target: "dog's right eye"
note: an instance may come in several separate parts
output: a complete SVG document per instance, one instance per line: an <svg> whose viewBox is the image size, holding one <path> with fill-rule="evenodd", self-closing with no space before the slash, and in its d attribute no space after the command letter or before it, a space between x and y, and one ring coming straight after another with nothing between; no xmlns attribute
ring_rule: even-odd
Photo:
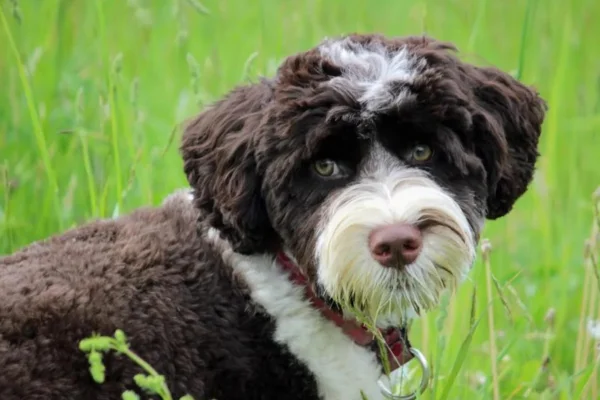
<svg viewBox="0 0 600 400"><path fill-rule="evenodd" d="M318 160L313 163L313 168L316 173L320 176L328 178L336 178L344 175L340 166L334 161L330 159L321 159L323 160Z"/></svg>

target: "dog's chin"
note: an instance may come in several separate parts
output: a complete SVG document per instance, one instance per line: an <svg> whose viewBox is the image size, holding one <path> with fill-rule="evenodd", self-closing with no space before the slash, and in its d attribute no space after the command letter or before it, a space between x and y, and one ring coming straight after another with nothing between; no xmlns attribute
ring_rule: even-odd
<svg viewBox="0 0 600 400"><path fill-rule="evenodd" d="M371 324L383 329L405 326L413 319L437 307L443 294L454 290L465 278L472 265L474 253L469 246L455 235L450 234L440 235L430 232L424 236L423 251L416 261L400 268L390 268L382 267L368 255L360 256L355 249L347 248L336 251L338 257L331 258L336 262L320 265L318 278L322 293L347 317ZM441 226L438 230L448 230Z"/></svg>
<svg viewBox="0 0 600 400"><path fill-rule="evenodd" d="M397 304L388 306L387 310L377 305L370 307L367 305L361 307L356 301L352 299L348 302L341 303L334 299L335 294L329 294L321 285L317 285L317 291L318 297L322 300L333 310L344 317L344 319L369 326L373 328L378 328L382 330L393 328L399 329L408 326L412 320L418 317L422 309L416 310L413 306L409 305ZM371 309L380 310L372 312Z"/></svg>

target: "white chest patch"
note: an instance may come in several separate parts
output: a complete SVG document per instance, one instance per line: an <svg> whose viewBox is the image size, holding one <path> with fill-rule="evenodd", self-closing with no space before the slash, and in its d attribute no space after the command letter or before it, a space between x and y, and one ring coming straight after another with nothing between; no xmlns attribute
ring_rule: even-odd
<svg viewBox="0 0 600 400"><path fill-rule="evenodd" d="M380 376L380 369L374 353L357 345L334 324L323 317L304 297L303 290L290 282L284 271L279 268L273 257L267 256L245 256L232 252L225 243L219 241L224 259L238 273L242 276L251 289L251 295L254 301L262 306L276 321L275 340L284 345L314 374L322 400L361 400L361 391L371 400L384 400L377 383ZM215 242L214 232L208 236Z"/></svg>

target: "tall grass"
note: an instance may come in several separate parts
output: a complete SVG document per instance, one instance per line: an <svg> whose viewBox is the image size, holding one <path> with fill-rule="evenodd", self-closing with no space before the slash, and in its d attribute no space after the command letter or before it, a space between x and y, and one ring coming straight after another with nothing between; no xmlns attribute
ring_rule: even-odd
<svg viewBox="0 0 600 400"><path fill-rule="evenodd" d="M273 72L283 56L312 46L324 36L354 31L379 32L394 35L425 33L457 43L466 59L481 64L495 64L537 87L551 105L540 148L542 155L533 185L508 217L487 224L484 235L493 246L445 308L432 313L413 326L411 340L434 364L434 385L423 398L438 399L599 398L598 339L592 337L593 320L600 320L598 266L598 227L591 195L600 184L600 62L596 48L600 30L600 3L593 0L557 0L508 2L467 0L289 1L265 0L150 0L36 1L0 0L0 253L7 253L33 241L93 218L111 217L142 205L157 204L166 194L186 184L178 151L178 124L237 84Z"/></svg>

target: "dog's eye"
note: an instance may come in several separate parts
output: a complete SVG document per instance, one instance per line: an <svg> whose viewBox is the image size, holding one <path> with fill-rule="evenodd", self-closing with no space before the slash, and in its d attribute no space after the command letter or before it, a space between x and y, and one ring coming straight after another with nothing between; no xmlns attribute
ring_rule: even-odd
<svg viewBox="0 0 600 400"><path fill-rule="evenodd" d="M324 159L322 160L318 160L313 163L313 167L316 173L321 176L330 178L331 177L336 177L341 174L341 170L337 163L329 159Z"/></svg>
<svg viewBox="0 0 600 400"><path fill-rule="evenodd" d="M427 161L432 158L433 152L433 151L429 146L425 145L418 145L413 148L412 149L409 155L409 159L419 162L423 162Z"/></svg>

